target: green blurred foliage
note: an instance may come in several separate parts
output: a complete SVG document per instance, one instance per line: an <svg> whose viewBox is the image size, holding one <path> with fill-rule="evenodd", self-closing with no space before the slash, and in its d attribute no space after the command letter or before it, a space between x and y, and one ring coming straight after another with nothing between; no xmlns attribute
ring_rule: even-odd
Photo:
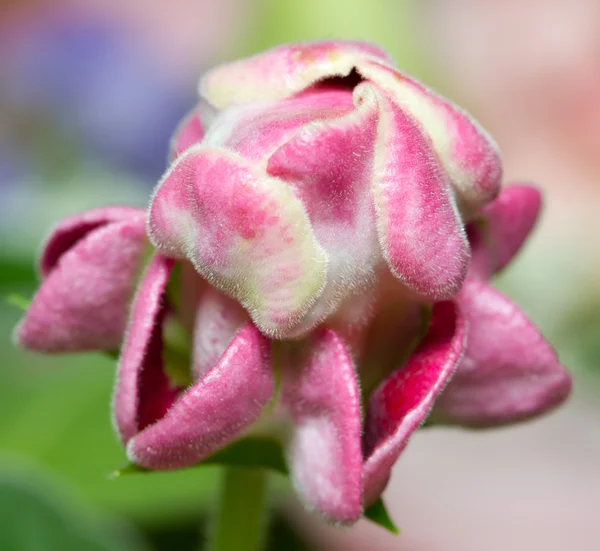
<svg viewBox="0 0 600 551"><path fill-rule="evenodd" d="M76 497L68 494L56 482L50 483L37 472L27 469L17 469L6 467L0 469L0 538L3 551L142 551L146 548L131 529L116 521L94 513Z"/></svg>

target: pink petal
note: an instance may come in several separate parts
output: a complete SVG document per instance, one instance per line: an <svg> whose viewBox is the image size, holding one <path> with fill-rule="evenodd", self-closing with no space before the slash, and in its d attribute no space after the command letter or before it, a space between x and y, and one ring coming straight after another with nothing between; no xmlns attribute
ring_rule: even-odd
<svg viewBox="0 0 600 551"><path fill-rule="evenodd" d="M459 296L459 305L470 327L467 349L459 368L445 391L436 402L432 421L476 427L505 424L518 421L542 414L562 403L567 397L571 388L571 376L559 363L556 355L552 348L518 307L497 291L481 282L470 279Z"/></svg>
<svg viewBox="0 0 600 551"><path fill-rule="evenodd" d="M502 165L496 145L482 127L458 107L405 75L398 73L384 52L368 44L338 41L309 44L286 45L247 59L221 66L207 73L200 85L201 95L219 109L232 105L268 100L279 100L290 97L320 82L346 78L350 87L361 79L371 81L392 95L397 103L421 124L425 135L430 137L435 151L449 175L458 196L460 209L470 214L494 198L498 193L502 176Z"/></svg>
<svg viewBox="0 0 600 551"><path fill-rule="evenodd" d="M367 60L358 69L361 75L374 83L392 99L394 103L416 121L424 135L428 137L456 193L457 202L461 212L469 215L495 198L499 191L502 179L502 163L496 144L488 133L471 117L459 107L435 93L422 84L399 72L394 68L375 60Z"/></svg>
<svg viewBox="0 0 600 551"><path fill-rule="evenodd" d="M362 466L360 397L356 376L346 347L338 335L330 329L321 329L292 360L293 365L285 366L284 377L283 402L289 408L295 423L295 429L287 450L293 483L309 508L316 511L332 521L347 524L358 520L362 513Z"/></svg>
<svg viewBox="0 0 600 551"><path fill-rule="evenodd" d="M150 208L149 228L152 242L167 255L191 260L199 273L223 292L239 301L248 311L260 330L269 335L283 335L299 322L322 291L326 272L326 256L315 238L303 206L284 182L259 174L251 165L235 155L224 151L194 147L182 155L157 189Z"/></svg>
<svg viewBox="0 0 600 551"><path fill-rule="evenodd" d="M52 269L57 265L59 258L90 232L109 223L122 221L132 218L138 218L144 215L144 210L132 208L115 206L96 209L65 218L55 227L47 238L43 246L40 259L40 272L46 278Z"/></svg>
<svg viewBox="0 0 600 551"><path fill-rule="evenodd" d="M376 147L374 192L380 242L385 257L393 273L409 288L422 297L431 300L441 300L453 297L459 290L467 273L469 257L468 244L460 216L454 202L447 176L430 146L430 142L413 119L382 94L378 94L380 107L380 116L378 142Z"/></svg>
<svg viewBox="0 0 600 551"><path fill-rule="evenodd" d="M485 280L504 268L518 252L535 225L541 209L542 200L540 191L533 186L522 184L513 184L503 189L498 198L482 210L480 216L468 225L467 229L472 249L472 260L470 270L470 275Z"/></svg>
<svg viewBox="0 0 600 551"><path fill-rule="evenodd" d="M170 273L173 267L173 261L157 254L152 260L147 269L133 305L127 336L121 354L113 403L115 425L124 444L143 427L162 417L176 396L169 387L167 378L163 369L163 358L162 323L165 313L164 298Z"/></svg>
<svg viewBox="0 0 600 551"><path fill-rule="evenodd" d="M357 287L372 282L375 265L381 260L378 246L371 192L373 173L373 154L376 140L377 104L372 96L363 96L360 84L354 94L357 108L349 114L332 120L323 120L307 124L273 154L268 161L267 172L291 186L296 197L300 198L307 212L316 237L328 256L327 285L304 323L308 326L316 324L338 308L339 304L351 294L358 292Z"/></svg>
<svg viewBox="0 0 600 551"><path fill-rule="evenodd" d="M128 310L147 244L143 216L137 215L123 220L99 227L76 241L74 237L85 224L66 226L57 232L51 240L44 256L43 268L48 274L35 296L16 332L16 339L22 347L41 352L57 352L118 349L122 341L126 324ZM77 242L64 252L59 254L60 245L66 245L70 240Z"/></svg>
<svg viewBox="0 0 600 551"><path fill-rule="evenodd" d="M464 347L466 334L466 324L459 316L456 306L450 302L441 302L434 306L431 324L427 336L403 367L395 371L374 391L369 400L365 426L364 444L365 460L363 473L365 504L373 502L385 488L392 467L407 443L410 436L426 418L435 400L453 373L459 361Z"/></svg>
<svg viewBox="0 0 600 551"><path fill-rule="evenodd" d="M354 334L346 338L357 359L363 395L367 396L394 370L405 361L423 337L423 333L427 328L430 313L428 305L407 299L405 291L395 281L396 285L382 286L378 285L379 296L374 309L374 315L366 327L364 335Z"/></svg>
<svg viewBox="0 0 600 551"><path fill-rule="evenodd" d="M289 98L274 102L261 101L246 105L228 108L215 117L213 124L206 135L203 144L208 147L221 147L235 152L256 165L295 135L298 130L312 121L334 119L353 110L352 91L344 88L320 86Z"/></svg>
<svg viewBox="0 0 600 551"><path fill-rule="evenodd" d="M356 65L365 59L389 60L388 56L380 49L368 43L345 41L325 41L312 43L283 45L261 54L242 60L220 66L208 72L201 81L200 89L201 95L217 108L221 109L230 105L265 100L277 100L289 97L317 82L329 77L348 76Z"/></svg>
<svg viewBox="0 0 600 551"><path fill-rule="evenodd" d="M249 321L248 315L236 301L226 296L213 287L208 287L202 295L199 300L196 312L193 343L193 371L195 379L200 379L214 366L225 351L240 328Z"/></svg>
<svg viewBox="0 0 600 551"><path fill-rule="evenodd" d="M171 141L170 152L171 161L175 159L192 146L200 143L205 133L205 128L202 121L198 107L196 107L181 121L177 128Z"/></svg>
<svg viewBox="0 0 600 551"><path fill-rule="evenodd" d="M185 391L163 417L129 440L127 451L130 460L143 467L160 470L181 468L195 464L227 444L255 422L272 396L274 387L272 374L269 342L252 324L247 324L237 334L219 361L204 378Z"/></svg>

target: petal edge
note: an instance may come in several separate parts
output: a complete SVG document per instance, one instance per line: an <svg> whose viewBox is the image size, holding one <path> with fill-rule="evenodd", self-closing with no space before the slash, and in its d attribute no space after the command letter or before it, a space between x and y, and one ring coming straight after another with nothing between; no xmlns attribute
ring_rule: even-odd
<svg viewBox="0 0 600 551"><path fill-rule="evenodd" d="M471 280L465 286L457 300L471 329L465 355L452 380L437 401L431 417L432 422L465 426L470 428L497 426L524 420L543 414L557 406L567 398L571 388L571 377L558 361L556 353L518 307L496 290L479 281Z"/></svg>
<svg viewBox="0 0 600 551"><path fill-rule="evenodd" d="M365 463L363 468L364 502L367 506L378 498L385 487L389 478L391 469L406 445L410 436L426 418L436 398L451 377L462 355L466 339L466 325L454 303L450 302L440 302L434 306L430 328L424 340L403 367L392 373L372 394L369 401L366 419L363 445L365 456Z"/></svg>

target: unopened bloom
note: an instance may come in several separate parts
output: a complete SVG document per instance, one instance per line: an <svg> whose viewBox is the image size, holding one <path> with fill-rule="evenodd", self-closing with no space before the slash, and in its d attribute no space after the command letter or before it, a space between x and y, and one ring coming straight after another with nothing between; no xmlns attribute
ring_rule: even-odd
<svg viewBox="0 0 600 551"><path fill-rule="evenodd" d="M359 43L329 42L284 47L212 70L200 81L201 104L185 119L174 137L171 166L156 189L147 214L148 237L156 252L147 265L130 308L130 291L143 262L144 238L135 243L136 256L116 241L105 240L106 271L87 270L96 260L87 243L118 224L124 237L140 230L140 213L132 210L125 221L108 220L103 210L87 217L106 219L102 225L86 225L86 218L69 220L50 240L44 256L55 260L17 335L23 345L44 350L108 347L96 334L123 330L122 325L106 323L102 310L129 311L129 323L121 349L114 403L115 424L131 461L151 469L175 469L195 464L241 436L267 430L285 446L292 481L308 507L335 521L350 524L382 493L393 465L411 435L433 411L429 421L470 426L497 425L531 417L565 400L571 381L552 350L518 308L487 285L487 280L510 261L532 228L539 211L540 194L529 185L510 186L500 193L501 163L493 141L464 112L395 69L387 56L375 47ZM79 283L67 297L51 289L67 285L70 277ZM44 323L69 324L64 331L54 328L44 342ZM79 335L73 343L52 337L57 333ZM88 301L94 303L93 319L86 317ZM100 273L106 286L94 284Z"/></svg>

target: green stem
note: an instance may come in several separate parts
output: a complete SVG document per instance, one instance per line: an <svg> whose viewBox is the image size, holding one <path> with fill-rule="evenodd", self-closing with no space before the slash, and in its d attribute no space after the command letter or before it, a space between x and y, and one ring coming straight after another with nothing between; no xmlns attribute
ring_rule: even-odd
<svg viewBox="0 0 600 551"><path fill-rule="evenodd" d="M267 475L264 470L238 467L224 467L222 475L221 499L218 510L210 544L208 548L211 551L260 551L262 544Z"/></svg>

